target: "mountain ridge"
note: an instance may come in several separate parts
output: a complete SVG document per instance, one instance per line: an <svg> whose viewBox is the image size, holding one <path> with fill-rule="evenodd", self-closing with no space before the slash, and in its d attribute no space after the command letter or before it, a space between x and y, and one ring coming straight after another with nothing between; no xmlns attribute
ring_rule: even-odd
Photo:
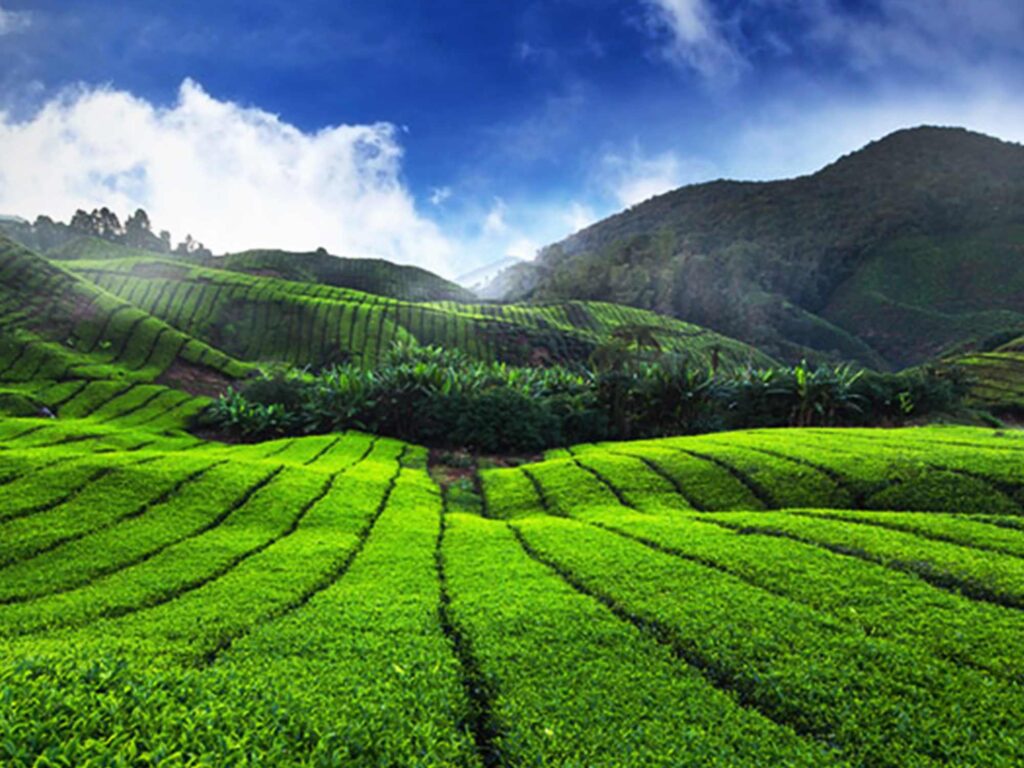
<svg viewBox="0 0 1024 768"><path fill-rule="evenodd" d="M769 353L791 360L802 357L847 358L874 366L897 367L918 363L969 337L986 335L1010 324L1024 325L1024 285L1019 285L1019 266L1007 284L1005 267L1021 263L1017 248L1024 244L1024 147L961 129L926 126L898 131L841 157L813 174L777 181L713 181L673 190L627 209L543 249L535 262L513 268L501 277L504 300L605 300L650 309L706 326L764 348ZM989 305L969 302L944 320L946 330L932 339L910 327L893 337L892 329L871 323L872 310L886 306L885 296L856 295L856 306L833 307L835 295L869 263L906 238L922 238L918 252L948 253L947 239L975 235L990 248L978 258L977 280L990 284ZM900 297L898 303L926 311L928 304ZM962 259L942 267L954 274L967 268ZM956 296L948 291L940 297L947 308ZM1011 315L985 315L994 309Z"/></svg>

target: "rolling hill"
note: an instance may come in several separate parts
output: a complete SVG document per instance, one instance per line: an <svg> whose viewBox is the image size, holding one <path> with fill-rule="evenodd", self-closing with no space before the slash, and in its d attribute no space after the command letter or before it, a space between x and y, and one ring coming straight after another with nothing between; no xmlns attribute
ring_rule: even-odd
<svg viewBox="0 0 1024 768"><path fill-rule="evenodd" d="M134 248L92 236L78 236L45 251L48 257L63 260L88 260L130 258L159 258L183 261L213 268L260 276L274 277L297 282L317 283L356 290L408 301L475 301L473 293L426 270L417 267L400 265L379 259L357 259L334 256L321 249L314 252L291 252L279 250L253 250L220 256L205 256L158 253Z"/></svg>
<svg viewBox="0 0 1024 768"><path fill-rule="evenodd" d="M410 302L327 285L221 269L90 239L79 240L61 259L48 259L0 236L0 413L31 417L45 408L57 416L82 417L98 411L108 416L136 414L151 403L166 404L170 419L159 416L164 426L180 428L214 396L255 370L255 364L282 363L315 369L350 360L371 365L397 341L456 347L475 357L526 363L583 362L621 326L650 326L664 349L685 353L699 365L709 365L715 356L725 368L772 364L770 359L751 347L702 328L640 310L600 303L570 302L541 306L463 304L449 301Z"/></svg>
<svg viewBox="0 0 1024 768"><path fill-rule="evenodd" d="M1024 330L1024 147L960 129L925 127L893 133L809 176L774 182L719 181L687 187L648 200L544 249L535 263L519 265L501 276L501 293L510 300L605 300L653 310L713 328L790 361L801 357L857 360L870 366L898 368L920 363L957 344L1015 327Z"/></svg>
<svg viewBox="0 0 1024 768"><path fill-rule="evenodd" d="M473 293L422 268L396 264L380 259L357 259L334 256L321 249L315 252L297 253L275 250L253 250L202 260L204 266L256 275L270 276L298 282L315 283L356 290L406 301L447 301L470 302L477 300Z"/></svg>
<svg viewBox="0 0 1024 768"><path fill-rule="evenodd" d="M142 257L77 260L67 264L76 274L195 337L244 361L282 361L301 366L321 367L351 359L371 364L397 340L459 348L478 358L521 363L582 362L621 325L653 326L664 349L688 353L697 363L708 365L715 349L726 366L765 365L771 360L751 347L696 326L642 310L595 302L561 302L538 306L458 303L451 301L411 302L320 283L288 281L275 276L247 274L149 255Z"/></svg>
<svg viewBox="0 0 1024 768"><path fill-rule="evenodd" d="M972 379L971 398L979 404L998 413L1018 418L1024 416L1024 335L992 350L986 351L976 351L951 357L950 362L967 371Z"/></svg>
<svg viewBox="0 0 1024 768"><path fill-rule="evenodd" d="M125 408L159 400L184 421L186 416L201 409L201 402L190 395L220 393L229 381L245 374L249 367L64 269L59 265L0 237L0 411L32 416L44 406L55 412L82 413L83 409L100 408L109 400L124 396Z"/></svg>

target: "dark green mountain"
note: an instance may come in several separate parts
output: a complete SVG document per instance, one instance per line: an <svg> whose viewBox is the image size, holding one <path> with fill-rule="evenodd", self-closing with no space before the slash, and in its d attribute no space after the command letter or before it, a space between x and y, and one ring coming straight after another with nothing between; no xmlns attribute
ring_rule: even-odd
<svg viewBox="0 0 1024 768"><path fill-rule="evenodd" d="M473 293L427 270L413 266L395 264L381 259L338 257L321 249L314 252L290 252L278 250L252 250L224 256L203 259L203 265L221 269L308 283L316 283L357 290L407 301L455 301L470 302L476 299Z"/></svg>
<svg viewBox="0 0 1024 768"><path fill-rule="evenodd" d="M719 181L686 187L661 195L605 220L543 250L535 263L518 266L501 276L503 297L512 300L604 300L655 310L735 336L781 358L846 358L881 367L900 367L924 361L954 345L1024 326L1024 147L960 129L925 127L893 133L809 176L774 182Z"/></svg>

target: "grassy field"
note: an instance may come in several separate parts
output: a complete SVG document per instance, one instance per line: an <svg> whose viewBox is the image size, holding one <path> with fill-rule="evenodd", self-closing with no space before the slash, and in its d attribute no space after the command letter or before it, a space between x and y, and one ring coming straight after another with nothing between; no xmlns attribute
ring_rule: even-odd
<svg viewBox="0 0 1024 768"><path fill-rule="evenodd" d="M202 441L174 428L160 400L140 393L127 416L114 398L80 418L0 420L0 763L11 766L112 764L515 765L1019 765L1024 758L1024 664L1019 653L1024 603L1024 435L965 428L882 430L768 430L554 450L544 461L479 472L479 498L468 485L437 485L423 448L357 433L232 446Z"/></svg>

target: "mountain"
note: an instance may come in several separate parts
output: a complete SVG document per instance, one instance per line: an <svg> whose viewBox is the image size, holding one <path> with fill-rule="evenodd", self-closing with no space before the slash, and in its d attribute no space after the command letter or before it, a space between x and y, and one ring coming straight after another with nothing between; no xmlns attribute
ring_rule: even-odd
<svg viewBox="0 0 1024 768"><path fill-rule="evenodd" d="M499 295L494 289L496 284L495 278L504 271L523 262L518 257L507 256L459 276L455 279L456 283L471 291L481 299L498 299Z"/></svg>
<svg viewBox="0 0 1024 768"><path fill-rule="evenodd" d="M645 308L704 325L753 344L783 359L815 358L850 359L881 368L902 367L922 362L957 344L1018 328L1024 332L1024 147L957 128L922 127L894 133L808 176L776 182L719 181L685 187L645 201L542 250L537 261L516 266L499 276L508 300L604 300Z"/></svg>

